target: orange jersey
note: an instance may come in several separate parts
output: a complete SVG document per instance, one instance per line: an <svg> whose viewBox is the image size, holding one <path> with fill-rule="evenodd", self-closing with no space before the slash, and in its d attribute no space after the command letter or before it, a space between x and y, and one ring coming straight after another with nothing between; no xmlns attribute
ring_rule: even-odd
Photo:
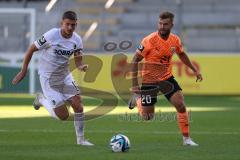
<svg viewBox="0 0 240 160"><path fill-rule="evenodd" d="M162 39L158 34L158 32L154 32L144 38L139 46L138 45L137 53L143 56L145 61L144 61L142 69L142 73L143 83L153 83L168 79L168 78L172 76L172 57L174 53L179 54L183 53L183 49L180 38L176 35L171 33L170 34L167 40Z"/></svg>

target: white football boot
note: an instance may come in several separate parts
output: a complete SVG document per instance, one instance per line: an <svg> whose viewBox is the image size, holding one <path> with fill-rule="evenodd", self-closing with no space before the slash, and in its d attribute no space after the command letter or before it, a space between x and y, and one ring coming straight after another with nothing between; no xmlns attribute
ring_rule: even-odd
<svg viewBox="0 0 240 160"><path fill-rule="evenodd" d="M183 137L183 145L186 146L200 146L198 144L193 141L190 137Z"/></svg>
<svg viewBox="0 0 240 160"><path fill-rule="evenodd" d="M130 99L128 103L129 110L130 109L134 109L137 104L137 100L139 97L135 92Z"/></svg>
<svg viewBox="0 0 240 160"><path fill-rule="evenodd" d="M94 146L94 144L83 138L77 138L77 143L78 145L87 146Z"/></svg>
<svg viewBox="0 0 240 160"><path fill-rule="evenodd" d="M34 99L33 105L35 110L39 110L39 108L43 105L40 103L40 99L45 97L43 95L42 93L37 93L36 96L35 101Z"/></svg>

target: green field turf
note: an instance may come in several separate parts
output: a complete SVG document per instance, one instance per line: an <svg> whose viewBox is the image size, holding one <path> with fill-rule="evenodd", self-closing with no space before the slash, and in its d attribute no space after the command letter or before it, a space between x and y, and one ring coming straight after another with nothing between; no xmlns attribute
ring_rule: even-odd
<svg viewBox="0 0 240 160"><path fill-rule="evenodd" d="M128 119L131 112L127 110L128 118L126 118L125 112L124 103L120 101L117 113L106 115L100 118L91 120L86 122L85 132L86 136L91 142L95 143L95 147L84 147L75 145L75 133L72 121L62 122L45 116L41 117L27 117L11 118L11 111L5 118L1 117L2 108L11 110L11 106L16 108L15 114L22 108L31 110L30 106L34 97L21 97L9 98L12 96L0 96L0 159L3 160L34 160L46 160L50 159L71 160L96 160L100 159L104 160L108 159L141 160L184 160L188 159L195 160L225 160L227 159L236 160L240 159L240 98L239 96L186 96L186 103L191 109L191 132L192 138L201 146L197 147L186 147L182 146L182 140L178 128L176 120L172 119L164 120L164 116L175 115L168 111L169 104L165 99L160 99L157 105L157 110L163 110L162 117L149 122L144 122L136 118L136 114L132 115L132 120ZM117 133L122 133L129 137L131 144L131 148L129 152L125 153L112 153L108 146L110 138ZM96 106L99 101L85 98L84 101L86 108ZM135 109L132 113L136 113Z"/></svg>

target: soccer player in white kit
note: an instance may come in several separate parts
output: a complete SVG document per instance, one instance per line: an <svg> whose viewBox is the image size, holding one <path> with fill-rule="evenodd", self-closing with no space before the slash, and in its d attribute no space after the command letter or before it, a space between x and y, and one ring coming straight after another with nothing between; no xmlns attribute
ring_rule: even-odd
<svg viewBox="0 0 240 160"><path fill-rule="evenodd" d="M70 103L74 111L74 124L76 132L77 144L87 146L93 146L93 144L88 141L84 138L84 118L83 107L79 89L76 85L70 72L68 68L69 64L69 59L73 53L74 54L74 58L77 68L81 71L87 71L88 65L82 63L82 53L83 46L81 37L76 33L74 31L77 24L77 16L75 12L71 11L67 11L63 14L60 28L54 28L45 33L42 37L35 41L29 48L26 53L21 71L15 76L12 82L14 84L18 84L25 76L27 72L28 65L31 59L34 52L39 51L40 52L39 67L38 71L40 79L41 87L44 94L38 94L33 104L35 109L38 110L42 104L45 107L52 117L62 120L67 120L69 116L69 112L66 106L66 102Z"/></svg>

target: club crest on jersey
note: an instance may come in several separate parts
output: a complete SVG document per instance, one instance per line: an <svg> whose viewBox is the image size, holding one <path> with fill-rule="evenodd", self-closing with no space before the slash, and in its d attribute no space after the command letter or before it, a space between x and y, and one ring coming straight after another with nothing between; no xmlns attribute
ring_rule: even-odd
<svg viewBox="0 0 240 160"><path fill-rule="evenodd" d="M137 48L138 50L142 52L144 50L144 46L140 44Z"/></svg>
<svg viewBox="0 0 240 160"><path fill-rule="evenodd" d="M42 46L43 45L47 42L44 36L40 37L42 38L39 38L37 42L38 42L39 46Z"/></svg>
<svg viewBox="0 0 240 160"><path fill-rule="evenodd" d="M176 47L171 47L170 49L172 53L176 53Z"/></svg>
<svg viewBox="0 0 240 160"><path fill-rule="evenodd" d="M75 45L74 43L73 48L76 49L77 47L76 43Z"/></svg>
<svg viewBox="0 0 240 160"><path fill-rule="evenodd" d="M55 105L56 105L56 101L54 100L52 100L52 104Z"/></svg>

